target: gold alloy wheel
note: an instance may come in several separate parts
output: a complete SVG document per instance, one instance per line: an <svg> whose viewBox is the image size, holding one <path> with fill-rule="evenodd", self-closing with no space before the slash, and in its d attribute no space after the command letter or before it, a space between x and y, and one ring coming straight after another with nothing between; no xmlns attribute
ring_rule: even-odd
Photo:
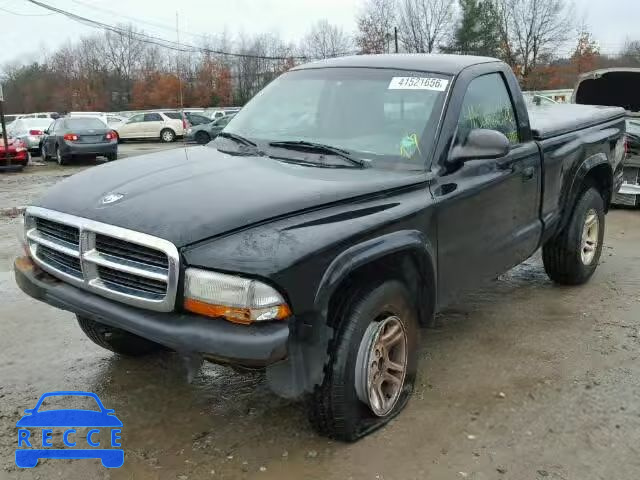
<svg viewBox="0 0 640 480"><path fill-rule="evenodd" d="M583 229L581 245L581 258L584 265L591 265L594 259L598 247L599 237L599 219L597 213L594 209L590 209L587 213Z"/></svg>
<svg viewBox="0 0 640 480"><path fill-rule="evenodd" d="M389 316L381 321L372 323L367 329L361 343L356 364L356 391L360 400L367 404L373 413L379 417L385 417L393 410L403 390L407 367L408 355L407 335L404 325L397 316Z"/></svg>

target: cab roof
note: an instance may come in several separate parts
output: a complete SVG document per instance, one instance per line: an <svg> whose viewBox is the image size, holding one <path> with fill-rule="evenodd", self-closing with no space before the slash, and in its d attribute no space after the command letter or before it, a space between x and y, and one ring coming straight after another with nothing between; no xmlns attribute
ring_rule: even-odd
<svg viewBox="0 0 640 480"><path fill-rule="evenodd" d="M309 63L296 67L292 70L299 70L321 68L346 68L350 67L361 68L380 68L419 71L425 71L450 75L456 75L466 68L475 65L501 61L495 58L476 56L437 54L381 54L379 55L360 55L332 58Z"/></svg>

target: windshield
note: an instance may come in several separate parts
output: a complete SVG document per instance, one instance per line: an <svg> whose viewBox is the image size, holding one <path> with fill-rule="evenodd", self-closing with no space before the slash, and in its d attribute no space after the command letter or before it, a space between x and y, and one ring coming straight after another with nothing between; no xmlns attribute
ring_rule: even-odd
<svg viewBox="0 0 640 480"><path fill-rule="evenodd" d="M434 139L434 131L437 126L449 81L448 77L433 73L355 68L329 68L293 71L283 75L268 86L241 110L225 128L225 132L241 136L262 145L272 142L313 142L343 149L365 162L385 166L403 166L409 168L423 168Z"/></svg>
<svg viewBox="0 0 640 480"><path fill-rule="evenodd" d="M67 128L76 129L103 129L107 126L99 119L86 117L88 118L73 118L65 120L65 124Z"/></svg>

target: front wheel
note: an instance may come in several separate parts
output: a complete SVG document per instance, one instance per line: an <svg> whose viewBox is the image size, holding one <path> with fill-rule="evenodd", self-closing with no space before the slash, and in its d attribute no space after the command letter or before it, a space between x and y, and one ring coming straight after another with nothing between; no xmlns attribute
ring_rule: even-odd
<svg viewBox="0 0 640 480"><path fill-rule="evenodd" d="M81 329L90 340L97 345L103 348L124 356L136 357L146 355L166 348L161 345L150 341L121 329L96 322L81 316L77 316L78 323Z"/></svg>
<svg viewBox="0 0 640 480"><path fill-rule="evenodd" d="M595 188L588 188L582 194L576 204L572 215L564 229L546 243L543 247L543 261L545 270L550 278L557 283L565 285L578 285L586 283L594 273L597 267L602 251L605 228L604 200Z"/></svg>
<svg viewBox="0 0 640 480"><path fill-rule="evenodd" d="M109 161L109 162L117 160L117 153L110 153L106 155L107 161Z"/></svg>
<svg viewBox="0 0 640 480"><path fill-rule="evenodd" d="M163 129L160 134L160 138L162 142L166 143L170 143L174 141L176 137L176 135L174 131L170 129Z"/></svg>
<svg viewBox="0 0 640 480"><path fill-rule="evenodd" d="M383 426L404 408L412 391L417 367L418 325L416 310L406 287L400 281L390 280L376 287L355 292L337 320L336 333L332 342L322 384L316 387L308 403L309 420L318 433L343 441L353 441Z"/></svg>
<svg viewBox="0 0 640 480"><path fill-rule="evenodd" d="M196 133L195 138L196 142L201 145L207 144L209 143L211 139L208 133L204 131L200 131Z"/></svg>

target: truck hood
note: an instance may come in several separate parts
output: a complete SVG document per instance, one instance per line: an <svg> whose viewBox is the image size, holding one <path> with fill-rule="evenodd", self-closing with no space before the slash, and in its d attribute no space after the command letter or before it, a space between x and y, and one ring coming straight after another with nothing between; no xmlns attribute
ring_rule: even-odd
<svg viewBox="0 0 640 480"><path fill-rule="evenodd" d="M51 189L34 205L153 235L170 241L179 247L299 211L325 206L332 203L414 184L425 181L425 174L407 171L392 171L374 168L360 169L349 168L341 169L320 168L283 163L266 157L240 156L229 155L210 147L193 147L150 154L106 164L86 170L60 182Z"/></svg>
<svg viewBox="0 0 640 480"><path fill-rule="evenodd" d="M612 68L599 70L587 73L581 76L574 91L573 99L576 104L599 105L623 107L627 112L634 113L640 112L640 90L638 86L640 79L640 68Z"/></svg>

